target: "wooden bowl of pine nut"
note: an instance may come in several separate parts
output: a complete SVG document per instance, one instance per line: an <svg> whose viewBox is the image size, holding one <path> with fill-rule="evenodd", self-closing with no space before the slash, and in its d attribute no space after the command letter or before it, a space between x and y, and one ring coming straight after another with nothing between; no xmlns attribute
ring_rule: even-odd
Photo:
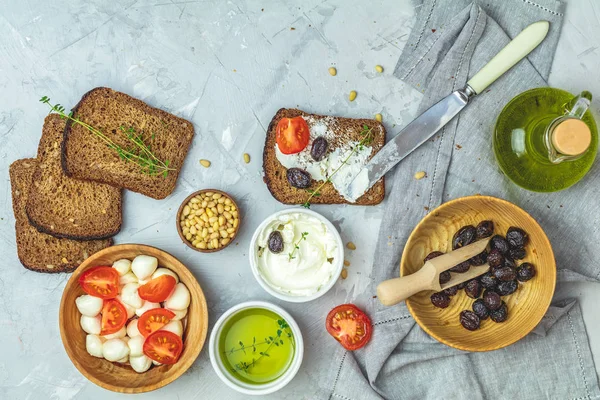
<svg viewBox="0 0 600 400"><path fill-rule="evenodd" d="M177 213L177 230L180 237L185 244L194 250L205 253L210 253L222 250L233 242L238 232L241 220L238 206L230 195L219 190L213 189L203 189L189 195L182 203Z"/></svg>

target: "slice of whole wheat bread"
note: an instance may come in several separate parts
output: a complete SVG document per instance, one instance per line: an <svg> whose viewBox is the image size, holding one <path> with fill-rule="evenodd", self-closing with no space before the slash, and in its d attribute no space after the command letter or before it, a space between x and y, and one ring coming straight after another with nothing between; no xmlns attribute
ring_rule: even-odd
<svg viewBox="0 0 600 400"><path fill-rule="evenodd" d="M37 163L37 159L21 159L12 163L9 169L12 193L13 210L15 217L16 239L18 256L22 264L27 268L34 271L51 273L64 272L70 272L77 268L83 261L91 255L113 244L111 239L88 241L77 241L66 239L60 239L40 232L29 223L25 210L32 178Z"/></svg>
<svg viewBox="0 0 600 400"><path fill-rule="evenodd" d="M63 135L62 156L62 165L67 174L79 179L91 180L138 192L156 199L164 199L175 189L176 181L194 135L194 128L190 122L149 105L126 94L102 86L87 92L73 109L74 115L82 121L101 131L115 143L125 149L136 149L136 145L127 138L126 131L133 127L135 135L142 135L144 143L150 147L153 154L162 162L168 161L170 170L165 178L162 174L149 174L139 165L132 161L128 161L120 157L116 150L110 148L100 139L81 125L68 121Z"/></svg>
<svg viewBox="0 0 600 400"><path fill-rule="evenodd" d="M61 151L60 146L66 121L57 114L51 114L46 117L43 128L37 156L38 163L33 176L26 207L26 212L31 224L40 231L56 237L83 240L105 239L118 233L121 227L122 221L121 189L109 185L72 178L64 174L61 163Z"/></svg>
<svg viewBox="0 0 600 400"><path fill-rule="evenodd" d="M386 132L384 127L380 122L370 119L355 119L339 117L331 117L307 113L297 109L287 109L281 108L275 115L271 121L267 130L263 158L264 180L273 197L284 204L304 204L310 195L307 190L316 190L323 182L312 179L310 188L300 189L293 187L288 183L286 173L287 169L277 159L275 148L276 144L276 127L281 118L291 118L299 116L311 117L316 121L332 118L335 122L334 134L338 143L346 143L352 141L358 141L362 139L361 133L364 125L372 128L373 139L370 145L373 149L369 159L385 145L385 138ZM375 205L383 201L385 194L384 178L380 179L375 185L353 203L343 198L334 187L332 183L328 182L319 190L320 195L312 197L310 204L338 204ZM329 151L335 150L335 146L330 145Z"/></svg>

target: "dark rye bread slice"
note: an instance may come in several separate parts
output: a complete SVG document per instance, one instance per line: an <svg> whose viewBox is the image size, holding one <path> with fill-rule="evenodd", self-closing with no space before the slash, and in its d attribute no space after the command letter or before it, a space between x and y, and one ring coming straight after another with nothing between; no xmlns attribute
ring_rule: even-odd
<svg viewBox="0 0 600 400"><path fill-rule="evenodd" d="M89 241L75 241L67 239L60 239L40 232L29 223L25 210L32 178L37 163L37 159L21 159L12 163L9 169L12 193L13 210L15 217L16 239L18 256L21 262L26 268L38 272L54 273L61 272L70 272L77 268L86 258L99 251L112 245L112 239Z"/></svg>
<svg viewBox="0 0 600 400"><path fill-rule="evenodd" d="M173 169L165 178L162 174L152 175L148 174L137 163L121 159L115 149L110 148L100 139L81 125L69 121L64 131L62 150L62 160L63 168L67 174L76 178L95 181L138 192L156 199L164 199L175 189L176 181L194 135L194 128L190 122L161 110L151 107L145 103L128 95L103 87L99 87L87 92L73 109L74 115L82 121L101 131L115 143L126 149L135 148L134 144L127 138L121 127L126 129L133 128L136 134L142 134L144 142L150 146L153 153L161 161L169 161L169 167Z"/></svg>
<svg viewBox="0 0 600 400"><path fill-rule="evenodd" d="M352 141L358 141L362 139L361 133L365 124L372 129L373 139L370 145L373 149L370 159L385 145L385 138L386 132L384 126L378 121L371 119L355 119L339 117L330 117L307 113L297 109L286 109L282 108L276 113L268 127L263 155L264 179L269 190L275 199L285 204L302 204L307 200L310 194L304 189L297 189L288 183L286 173L287 169L277 159L275 148L276 144L276 127L281 118L292 118L298 116L312 116L316 121L327 118L333 118L336 123L335 135L337 143L346 143ZM315 196L309 201L313 204L337 204L376 205L383 201L385 194L384 177L378 182L353 204L342 197L329 181L319 191L321 196ZM321 185L322 181L317 181L313 179L309 190L315 190ZM335 144L330 144L328 151L335 150Z"/></svg>
<svg viewBox="0 0 600 400"><path fill-rule="evenodd" d="M31 224L40 231L56 237L83 240L105 239L113 236L121 230L122 217L121 189L109 185L72 178L64 174L61 163L61 143L66 121L57 114L51 114L46 117L43 128L37 156L38 163L33 176L26 207L26 212Z"/></svg>

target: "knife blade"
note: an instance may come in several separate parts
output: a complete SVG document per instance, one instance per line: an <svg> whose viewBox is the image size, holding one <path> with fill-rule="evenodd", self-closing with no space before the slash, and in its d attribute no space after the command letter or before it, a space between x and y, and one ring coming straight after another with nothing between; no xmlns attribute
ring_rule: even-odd
<svg viewBox="0 0 600 400"><path fill-rule="evenodd" d="M548 33L549 25L548 21L538 21L525 28L469 80L464 88L453 92L427 110L401 130L399 134L389 142L350 180L348 186L338 191L347 201L354 202L371 187L393 167L442 128L458 114L468 103L472 97L483 92L492 83L526 56L541 43Z"/></svg>

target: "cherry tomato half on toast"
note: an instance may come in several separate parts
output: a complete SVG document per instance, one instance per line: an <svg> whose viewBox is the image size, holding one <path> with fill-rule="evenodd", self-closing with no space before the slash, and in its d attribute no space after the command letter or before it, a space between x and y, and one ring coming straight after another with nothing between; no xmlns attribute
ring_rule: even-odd
<svg viewBox="0 0 600 400"><path fill-rule="evenodd" d="M151 302L158 303L166 300L176 286L176 280L173 276L165 274L151 280L145 284L139 287L138 292L140 298Z"/></svg>
<svg viewBox="0 0 600 400"><path fill-rule="evenodd" d="M103 307L101 313L101 330L100 335L109 335L117 332L127 323L127 312L123 304L116 299L110 299L104 301Z"/></svg>
<svg viewBox="0 0 600 400"><path fill-rule="evenodd" d="M79 279L79 283L84 291L89 295L105 299L111 299L117 297L119 290L119 275L116 269L108 266L98 266L89 269L82 274Z"/></svg>
<svg viewBox="0 0 600 400"><path fill-rule="evenodd" d="M175 317L175 313L169 310L162 308L156 308L147 311L142 314L138 321L138 329L141 334L146 338L153 333L161 328L167 324Z"/></svg>
<svg viewBox="0 0 600 400"><path fill-rule="evenodd" d="M148 357L153 360L163 364L174 364L178 361L183 349L183 343L181 338L177 335L169 331L159 330L147 337L143 345L143 353Z"/></svg>
<svg viewBox="0 0 600 400"><path fill-rule="evenodd" d="M304 119L300 116L292 118L282 118L279 122L276 128L276 141L280 151L284 154L293 154L298 153L304 149L308 145L310 137L308 125Z"/></svg>
<svg viewBox="0 0 600 400"><path fill-rule="evenodd" d="M370 339L372 331L371 319L362 311L353 304L343 304L336 307L329 312L326 319L326 328L329 334L342 344L343 347L351 351L356 350L363 347Z"/></svg>

